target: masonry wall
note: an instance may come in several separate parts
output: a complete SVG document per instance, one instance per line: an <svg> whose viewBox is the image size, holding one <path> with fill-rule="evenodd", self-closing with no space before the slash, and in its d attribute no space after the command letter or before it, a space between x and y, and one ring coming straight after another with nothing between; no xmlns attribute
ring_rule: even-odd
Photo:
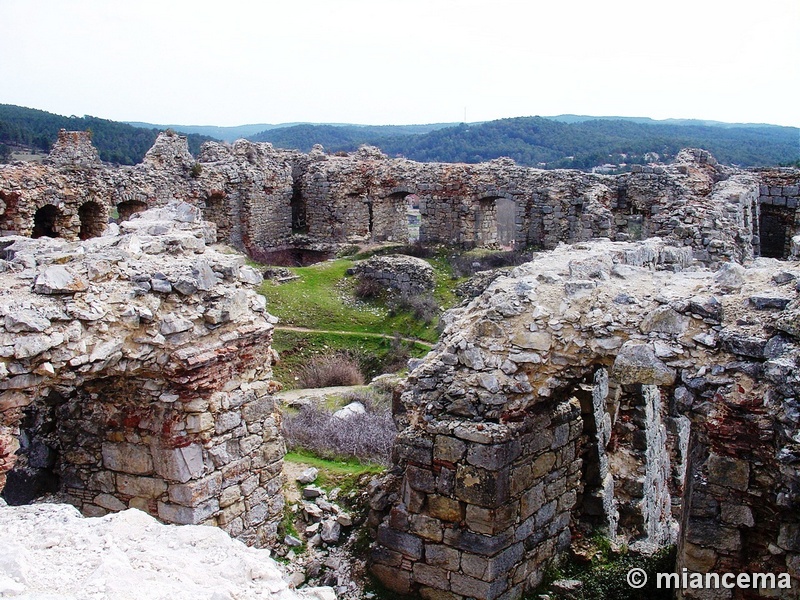
<svg viewBox="0 0 800 600"><path fill-rule="evenodd" d="M199 209L183 202L141 213L122 225L122 235L109 235L80 242L52 239L3 238L0 274L6 294L0 304L0 488L9 503L26 503L46 492L56 493L88 515L97 516L133 506L171 523L217 525L248 544L265 545L274 540L283 505L281 470L284 451L278 414L271 395L280 387L269 378L275 356L270 347L275 319L265 313L265 300L251 289L262 281L259 273L245 265L242 255L218 253L205 247L214 240L214 225L201 221Z"/></svg>
<svg viewBox="0 0 800 600"><path fill-rule="evenodd" d="M591 242L559 248L499 279L469 304L447 314L444 333L437 347L412 371L396 415L400 433L395 461L399 475L375 492L372 521L377 525L373 572L391 589L428 598L518 598L539 583L547 566L578 536L607 535L635 550L649 551L678 542L679 566L695 572L770 572L786 576L792 590L764 590L762 597L798 597L800 574L797 555L800 484L795 437L798 382L793 365L799 356L795 265L763 261L745 267L728 262L712 270L689 268L692 252L652 240L644 243ZM745 598L742 592L684 590L683 598Z"/></svg>
<svg viewBox="0 0 800 600"><path fill-rule="evenodd" d="M200 206L228 243L257 257L281 248L332 249L341 244L408 241L407 195L416 194L420 207L420 238L423 243L491 247L499 246L497 202L512 203L513 222L501 241L510 246L552 249L562 242L573 243L599 237L622 241L658 236L668 238L676 245L693 247L697 259L711 263L719 258L741 260L760 250L762 220L769 248L782 242L786 250L797 229L797 169L747 172L719 165L708 152L692 149L681 151L672 165L639 167L624 175L606 176L570 171L544 171L517 166L509 158L476 165L425 163L389 158L368 146L348 156L327 156L320 146L307 155L240 140L233 145L206 143L196 161L189 153L185 138L172 133L161 134L140 166L112 168L102 164L85 133L63 131L46 165L19 164L0 167L0 228L26 235L34 233L34 213L47 205L57 211L54 234L70 240L80 236L80 209L90 200L102 207L101 219L178 199Z"/></svg>

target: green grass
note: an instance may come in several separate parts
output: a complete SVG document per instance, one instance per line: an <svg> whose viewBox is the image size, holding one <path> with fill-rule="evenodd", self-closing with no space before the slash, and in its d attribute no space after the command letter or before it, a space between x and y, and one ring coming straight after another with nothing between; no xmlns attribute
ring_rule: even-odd
<svg viewBox="0 0 800 600"><path fill-rule="evenodd" d="M353 458L338 460L333 460L321 458L310 452L301 449L287 452L283 461L312 466L318 469L319 473L315 484L328 492L337 487L341 490L341 498L346 498L352 493L362 489L368 479L385 471L386 467L373 463L363 463Z"/></svg>
<svg viewBox="0 0 800 600"><path fill-rule="evenodd" d="M406 354L410 357L423 357L429 350L428 346L399 342L391 339L354 334L311 333L281 330L276 330L273 335L273 348L278 352L280 360L273 368L273 377L287 388L293 387L295 380L301 369L312 357L330 354L336 352L347 352L359 362L362 371L367 379L384 372L386 368L401 362Z"/></svg>
<svg viewBox="0 0 800 600"><path fill-rule="evenodd" d="M300 279L279 285L266 281L259 290L267 299L269 312L281 319L281 324L323 330L369 333L394 334L435 342L438 336L434 323L427 325L416 320L409 314L390 314L384 303L357 301L352 294L356 279L344 275L355 262L346 258L305 267L290 268Z"/></svg>
<svg viewBox="0 0 800 600"><path fill-rule="evenodd" d="M305 450L294 450L286 453L284 460L290 462L304 464L318 468L321 472L323 471L331 473L335 475L361 475L367 473L378 474L385 470L384 466L372 463L365 463L353 458L338 460L323 459Z"/></svg>
<svg viewBox="0 0 800 600"><path fill-rule="evenodd" d="M625 547L619 552L614 552L609 541L598 536L593 536L592 541L595 551L590 562L579 562L566 559L557 565L553 565L547 570L543 584L531 593L525 596L525 600L532 600L547 592L551 583L559 579L578 579L584 583L579 596L582 600L605 600L612 598L619 600L666 600L672 597L672 591L657 589L655 585L656 579L655 574L661 572L671 572L675 564L675 546L663 548L651 556L646 556L630 552ZM647 585L641 589L633 589L627 584L626 575L631 568L642 568L648 575Z"/></svg>

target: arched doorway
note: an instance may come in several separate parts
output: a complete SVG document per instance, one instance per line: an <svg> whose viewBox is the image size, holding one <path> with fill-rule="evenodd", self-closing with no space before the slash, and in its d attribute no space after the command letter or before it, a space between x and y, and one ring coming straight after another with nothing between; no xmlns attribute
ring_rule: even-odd
<svg viewBox="0 0 800 600"><path fill-rule="evenodd" d="M61 211L55 206L50 203L39 208L34 215L34 224L31 238L49 237L54 238L60 237L59 228L59 221L61 217Z"/></svg>
<svg viewBox="0 0 800 600"><path fill-rule="evenodd" d="M147 205L145 202L132 200L133 201L124 201L117 204L118 222L128 221L134 214L141 212L147 209Z"/></svg>
<svg viewBox="0 0 800 600"><path fill-rule="evenodd" d="M79 239L84 240L101 236L107 224L107 216L104 207L95 201L89 201L80 206L78 213L80 222Z"/></svg>

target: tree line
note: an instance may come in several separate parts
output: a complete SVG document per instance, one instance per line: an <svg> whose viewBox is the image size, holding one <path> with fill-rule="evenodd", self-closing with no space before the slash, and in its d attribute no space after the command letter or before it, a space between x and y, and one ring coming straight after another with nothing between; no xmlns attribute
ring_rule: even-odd
<svg viewBox="0 0 800 600"><path fill-rule="evenodd" d="M455 162L476 163L504 156L512 158L520 165L560 168L588 169L605 164L632 164L648 162L654 152L662 160L670 160L684 147L698 147L708 150L723 163L751 167L795 163L800 157L800 130L791 127L765 126L726 127L688 123L684 124L641 123L624 119L599 119L568 123L540 117L520 117L475 124L462 124L421 134L391 135L391 129L386 136L374 128L355 126L301 125L265 131L251 138L258 141L268 141L279 147L308 151L317 142L331 152L356 150L360 144L372 144L391 156L401 156L423 162Z"/></svg>
<svg viewBox="0 0 800 600"><path fill-rule="evenodd" d="M12 147L19 147L44 152L48 152L57 139L58 131L62 129L73 131L90 131L92 135L92 143L98 150L101 160L112 163L127 165L133 165L141 162L145 154L154 143L160 130L135 127L122 123L91 116L78 117L74 116L66 117L39 110L10 105L0 105L0 162L9 161ZM190 151L196 156L202 143L214 139L207 136L192 134L187 135Z"/></svg>

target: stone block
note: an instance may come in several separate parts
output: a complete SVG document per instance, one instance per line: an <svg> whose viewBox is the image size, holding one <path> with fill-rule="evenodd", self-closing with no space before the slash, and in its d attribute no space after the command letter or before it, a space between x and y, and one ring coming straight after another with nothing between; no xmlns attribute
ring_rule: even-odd
<svg viewBox="0 0 800 600"><path fill-rule="evenodd" d="M219 510L219 505L216 499L212 499L195 507L188 507L160 502L158 504L158 514L159 518L169 523L182 524L199 524L213 515Z"/></svg>
<svg viewBox="0 0 800 600"><path fill-rule="evenodd" d="M195 506L219 494L222 486L222 474L219 472L215 472L210 475L201 479L182 484L174 484L170 485L168 490L170 502L190 507Z"/></svg>
<svg viewBox="0 0 800 600"><path fill-rule="evenodd" d="M217 435L220 435L237 427L241 424L242 420L241 414L237 411L229 411L217 415L215 423L215 430Z"/></svg>
<svg viewBox="0 0 800 600"><path fill-rule="evenodd" d="M532 481L536 481L540 479L551 472L556 462L556 455L552 452L546 452L535 459L531 466L531 475Z"/></svg>
<svg viewBox="0 0 800 600"><path fill-rule="evenodd" d="M678 562L682 562L684 567L693 572L706 573L713 571L717 560L717 554L713 549L704 547L685 541L683 545L683 554Z"/></svg>
<svg viewBox="0 0 800 600"><path fill-rule="evenodd" d="M223 508L217 516L217 520L220 526L225 526L231 524L246 512L246 507L243 500L239 500Z"/></svg>
<svg viewBox="0 0 800 600"><path fill-rule="evenodd" d="M434 493L436 488L436 483L434 475L431 470L412 466L408 466L406 470L406 480L411 488L426 493Z"/></svg>
<svg viewBox="0 0 800 600"><path fill-rule="evenodd" d="M247 424L259 422L272 415L275 409L273 397L269 396L265 396L242 405L241 416Z"/></svg>
<svg viewBox="0 0 800 600"><path fill-rule="evenodd" d="M461 569L464 574L486 581L493 581L509 572L523 558L524 550L522 542L513 545L493 557L489 558L465 552L462 556L461 561Z"/></svg>
<svg viewBox="0 0 800 600"><path fill-rule="evenodd" d="M437 519L423 515L418 514L410 516L410 520L409 531L426 540L434 542L442 542L442 523Z"/></svg>
<svg viewBox="0 0 800 600"><path fill-rule="evenodd" d="M450 589L450 584L447 571L437 567L430 566L424 563L416 563L413 567L412 574L414 581L432 588L446 591Z"/></svg>
<svg viewBox="0 0 800 600"><path fill-rule="evenodd" d="M736 526L753 527L755 524L752 512L748 506L723 502L721 505L721 520L726 523Z"/></svg>
<svg viewBox="0 0 800 600"><path fill-rule="evenodd" d="M413 560L418 560L422 557L423 542L419 537L409 534L394 530L385 525L381 525L378 529L377 536L377 541L387 548L403 554Z"/></svg>
<svg viewBox="0 0 800 600"><path fill-rule="evenodd" d="M520 498L520 518L524 520L538 511L545 502L544 483L540 482L535 486L525 491Z"/></svg>
<svg viewBox="0 0 800 600"><path fill-rule="evenodd" d="M502 577L490 582L486 582L458 573L453 573L451 576L451 590L455 593L477 600L495 600L508 588L508 581L506 577Z"/></svg>
<svg viewBox="0 0 800 600"><path fill-rule="evenodd" d="M706 464L708 480L709 483L742 491L747 490L749 483L750 468L747 461L730 457L719 455L714 453L710 453Z"/></svg>
<svg viewBox="0 0 800 600"><path fill-rule="evenodd" d="M522 449L518 441L512 441L507 443L496 445L470 444L467 453L467 462L475 466L490 470L497 470L512 462L520 456Z"/></svg>
<svg viewBox="0 0 800 600"><path fill-rule="evenodd" d="M800 524L794 523L783 523L780 527L777 545L784 549L793 552L800 552Z"/></svg>
<svg viewBox="0 0 800 600"><path fill-rule="evenodd" d="M381 546L375 546L370 553L370 558L373 563L382 564L388 566L398 567L402 564L404 557L401 553L395 552Z"/></svg>
<svg viewBox="0 0 800 600"><path fill-rule="evenodd" d="M425 600L462 600L462 596L443 590L425 587L421 587L419 590L419 596Z"/></svg>
<svg viewBox="0 0 800 600"><path fill-rule="evenodd" d="M686 540L697 545L729 553L741 550L742 544L741 535L738 529L723 526L714 519L691 519L688 526L688 530L686 534Z"/></svg>
<svg viewBox="0 0 800 600"><path fill-rule="evenodd" d="M117 498L108 494L100 494L94 498L93 503L107 510L115 512L124 510L128 508L126 504L121 501Z"/></svg>
<svg viewBox="0 0 800 600"><path fill-rule="evenodd" d="M466 505L466 516L465 520L469 529L475 532L489 535L493 535L509 528L516 521L517 513L517 503L508 503L496 509L489 509L473 505Z"/></svg>
<svg viewBox="0 0 800 600"><path fill-rule="evenodd" d="M156 472L165 479L184 483L203 474L204 468L202 445L194 443L184 447L174 448L167 448L156 446L151 447L154 459Z"/></svg>
<svg viewBox="0 0 800 600"><path fill-rule="evenodd" d="M449 496L453 494L455 486L455 480L456 470L441 467L436 478L436 491L440 494Z"/></svg>
<svg viewBox="0 0 800 600"><path fill-rule="evenodd" d="M412 582L412 572L406 570L381 564L372 564L371 571L381 582L386 588L398 594L407 595L411 592Z"/></svg>
<svg viewBox="0 0 800 600"><path fill-rule="evenodd" d="M460 567L460 559L461 553L457 550L448 546L437 544L426 543L424 546L425 558L425 562L429 565L439 567L449 571L457 571Z"/></svg>
<svg viewBox="0 0 800 600"><path fill-rule="evenodd" d="M457 529L448 528L444 530L443 542L447 545L464 551L486 556L492 556L498 553L511 544L513 539L513 533L509 530L495 535L489 536L471 532L465 529Z"/></svg>
<svg viewBox="0 0 800 600"><path fill-rule="evenodd" d="M115 443L107 442L102 445L101 453L103 460L103 466L108 469L120 472L141 475L148 474L153 471L153 461L150 452L147 447L139 445L127 443Z"/></svg>
<svg viewBox="0 0 800 600"><path fill-rule="evenodd" d="M464 510L461 503L451 498L437 495L432 495L428 497L427 508L427 514L442 521L451 522L460 522L464 517Z"/></svg>
<svg viewBox="0 0 800 600"><path fill-rule="evenodd" d="M466 449L466 444L462 441L454 437L443 435L437 435L435 439L433 454L434 460L452 463L458 463L463 459Z"/></svg>
<svg viewBox="0 0 800 600"><path fill-rule="evenodd" d="M161 479L119 474L116 479L117 487L119 493L130 496L144 498L157 498L167 491L167 483Z"/></svg>
<svg viewBox="0 0 800 600"><path fill-rule="evenodd" d="M508 501L510 484L509 477L509 471L508 467L495 471L491 471L467 465L459 465L456 472L455 493L457 498L471 504L492 508L499 507Z"/></svg>
<svg viewBox="0 0 800 600"><path fill-rule="evenodd" d="M186 420L186 429L187 433L198 433L205 431L213 430L215 426L214 416L207 412L202 413L195 413L187 415Z"/></svg>

